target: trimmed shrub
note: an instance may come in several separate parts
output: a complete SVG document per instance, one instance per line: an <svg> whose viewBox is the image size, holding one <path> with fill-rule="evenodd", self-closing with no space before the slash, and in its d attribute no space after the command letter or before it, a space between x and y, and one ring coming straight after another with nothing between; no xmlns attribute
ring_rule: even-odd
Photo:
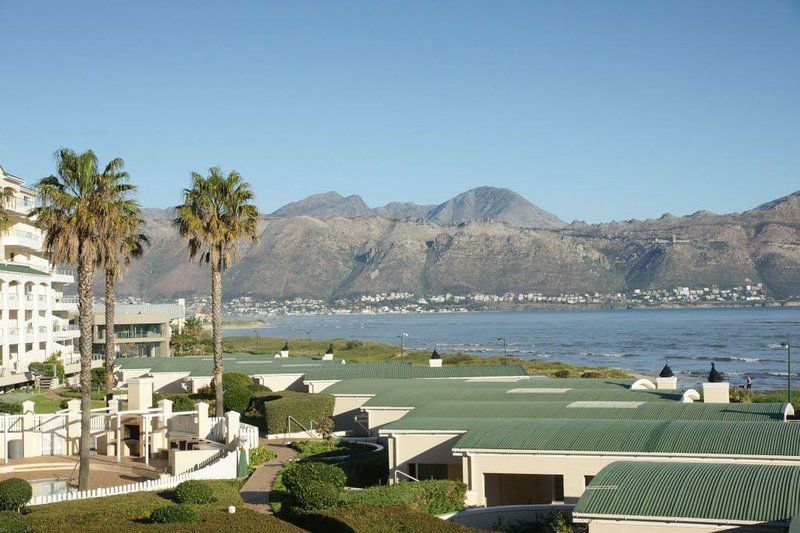
<svg viewBox="0 0 800 533"><path fill-rule="evenodd" d="M0 482L0 510L11 511L17 511L30 501L32 494L32 489L30 484L25 480L18 478L10 478Z"/></svg>
<svg viewBox="0 0 800 533"><path fill-rule="evenodd" d="M26 520L25 515L12 511L0 511L0 533L27 533L31 530Z"/></svg>
<svg viewBox="0 0 800 533"><path fill-rule="evenodd" d="M249 408L252 397L252 393L249 388L237 387L236 388L224 389L223 405L225 411L235 411L239 413L244 413Z"/></svg>
<svg viewBox="0 0 800 533"><path fill-rule="evenodd" d="M294 464L283 470L282 479L284 486L289 493L293 495L303 485L310 482L322 482L331 484L338 490L343 489L346 483L346 475L341 469L335 466L319 462L303 462Z"/></svg>
<svg viewBox="0 0 800 533"><path fill-rule="evenodd" d="M250 448L248 458L248 465L249 473L251 474L261 465L275 458L276 454L267 448L261 446Z"/></svg>
<svg viewBox="0 0 800 533"><path fill-rule="evenodd" d="M177 486L174 492L174 500L180 504L206 504L214 501L213 489L203 481L195 480L189 480L181 483Z"/></svg>
<svg viewBox="0 0 800 533"><path fill-rule="evenodd" d="M201 522L201 515L194 509L185 505L167 505L154 509L151 513L149 522L158 524L175 523L188 523Z"/></svg>
<svg viewBox="0 0 800 533"><path fill-rule="evenodd" d="M342 507L314 513L299 513L291 518L295 524L311 531L324 531L328 533L347 533L367 531L371 533L394 533L398 531L420 533L475 533L473 529L462 525L440 519L422 512L411 509L405 506L398 505L385 507Z"/></svg>
<svg viewBox="0 0 800 533"><path fill-rule="evenodd" d="M333 417L334 398L328 394L315 394L286 391L278 393L274 393L270 396L259 397L255 406L264 417L268 434L285 433L289 430L288 420L290 416L306 427L310 429L312 422L315 424L325 419ZM297 431L301 429L293 426L293 430Z"/></svg>
<svg viewBox="0 0 800 533"><path fill-rule="evenodd" d="M222 376L222 381L223 391L227 393L231 389L245 388L248 389L254 383L252 378L246 374L238 372L224 372ZM211 390L215 392L215 385L212 379L211 386Z"/></svg>
<svg viewBox="0 0 800 533"><path fill-rule="evenodd" d="M413 509L436 515L457 511L463 508L466 490L466 486L463 482L448 480L428 480L419 482L369 487L361 491L345 493L344 504L351 506L359 506L366 505L373 506L406 505Z"/></svg>
<svg viewBox="0 0 800 533"><path fill-rule="evenodd" d="M290 494L294 506L304 511L317 511L337 506L340 500L340 496L341 490L332 484L327 482L316 480L309 480L296 487Z"/></svg>
<svg viewBox="0 0 800 533"><path fill-rule="evenodd" d="M253 394L254 398L258 393L272 393L272 390L268 387L264 385L257 383L253 382L249 387L249 389Z"/></svg>
<svg viewBox="0 0 800 533"><path fill-rule="evenodd" d="M22 414L22 401L16 401L0 400L0 413L17 414Z"/></svg>
<svg viewBox="0 0 800 533"><path fill-rule="evenodd" d="M335 424L332 418L326 417L318 422L315 428L318 433L326 440L330 439L335 428Z"/></svg>

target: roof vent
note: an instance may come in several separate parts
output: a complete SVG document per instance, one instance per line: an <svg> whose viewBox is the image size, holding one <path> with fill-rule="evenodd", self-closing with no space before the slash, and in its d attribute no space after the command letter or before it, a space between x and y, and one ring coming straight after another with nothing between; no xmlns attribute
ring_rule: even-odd
<svg viewBox="0 0 800 533"><path fill-rule="evenodd" d="M667 363L660 372L659 377L664 378L669 378L674 377L674 374L669 364Z"/></svg>
<svg viewBox="0 0 800 533"><path fill-rule="evenodd" d="M715 363L711 362L711 369L708 376L708 383L721 383L724 381L723 374L716 370Z"/></svg>

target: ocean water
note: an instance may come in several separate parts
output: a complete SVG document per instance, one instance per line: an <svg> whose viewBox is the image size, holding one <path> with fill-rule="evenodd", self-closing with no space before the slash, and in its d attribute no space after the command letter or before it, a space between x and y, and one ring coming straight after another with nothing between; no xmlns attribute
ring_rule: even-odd
<svg viewBox="0 0 800 533"><path fill-rule="evenodd" d="M498 355L504 352L499 338L506 338L509 354L529 359L543 359L592 366L611 366L655 377L667 360L679 378L679 385L693 386L703 381L713 360L733 386L743 385L747 375L751 376L756 390L785 388L787 376L787 353L779 344L783 342L798 343L797 358L792 375L798 387L800 380L800 308L736 308L732 309L679 309L547 312L497 312L400 315L297 316L273 318L269 326L257 329L264 336L295 338L299 337L365 339L399 344L399 335L406 332L405 345L412 349L432 349L452 353L461 351L478 356ZM226 331L226 335L254 335L255 329Z"/></svg>

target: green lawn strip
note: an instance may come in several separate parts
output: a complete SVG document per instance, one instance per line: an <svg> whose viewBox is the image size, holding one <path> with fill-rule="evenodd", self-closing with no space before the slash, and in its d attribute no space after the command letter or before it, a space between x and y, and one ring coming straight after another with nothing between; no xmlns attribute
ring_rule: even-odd
<svg viewBox="0 0 800 533"><path fill-rule="evenodd" d="M332 343L335 357L344 359L352 363L404 362L427 367L430 355L427 351L405 351L401 358L399 346L371 341L336 339L321 340L304 338L287 340L282 338L246 336L240 337L226 337L223 341L225 351L229 353L272 354L278 353L285 342L289 343L291 356L315 356L324 353ZM630 373L618 369L603 367L588 367L568 364L554 361L528 360L509 356L508 363L523 365L529 375L544 375L558 377L577 377L620 378L633 377ZM443 365L503 364L503 356L481 357L460 353L455 354L442 354Z"/></svg>
<svg viewBox="0 0 800 533"><path fill-rule="evenodd" d="M477 531L468 527L443 520L431 515L401 505L376 507L372 506L346 507L315 513L311 513L297 517L297 523L313 533L394 533L398 531L420 533L465 533Z"/></svg>
<svg viewBox="0 0 800 533"><path fill-rule="evenodd" d="M177 524L155 525L146 522L154 508L171 504L170 493L143 492L125 495L68 502L32 507L23 519L32 532L66 532L149 531L195 532L201 529L206 531L291 532L300 530L290 524L273 517L264 515L243 507L243 503L239 493L240 483L236 481L207 481L213 488L216 499L214 503L192 506L202 515L202 524ZM228 505L236 505L236 513L230 515L227 511Z"/></svg>

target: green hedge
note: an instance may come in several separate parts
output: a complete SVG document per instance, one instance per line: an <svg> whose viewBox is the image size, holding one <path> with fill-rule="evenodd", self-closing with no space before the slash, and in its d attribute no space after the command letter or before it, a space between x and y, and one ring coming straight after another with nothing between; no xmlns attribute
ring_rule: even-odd
<svg viewBox="0 0 800 533"><path fill-rule="evenodd" d="M212 488L206 482L198 480L189 480L181 483L177 486L174 492L174 500L180 504L204 504L214 502L214 496Z"/></svg>
<svg viewBox="0 0 800 533"><path fill-rule="evenodd" d="M460 481L442 480L427 480L418 482L369 487L361 491L345 492L343 496L343 505L348 506L376 506L405 505L413 509L434 515L438 515L463 509L466 490L466 485Z"/></svg>
<svg viewBox="0 0 800 533"><path fill-rule="evenodd" d="M224 389L223 404L225 411L235 411L241 414L248 410L252 397L252 393L249 388L239 387L234 387L229 389Z"/></svg>
<svg viewBox="0 0 800 533"><path fill-rule="evenodd" d="M14 511L0 511L0 533L29 533L31 530L26 520L26 516Z"/></svg>
<svg viewBox="0 0 800 533"><path fill-rule="evenodd" d="M249 473L251 474L261 465L276 458L276 454L269 449L262 446L257 446L249 450L248 461L248 465Z"/></svg>
<svg viewBox="0 0 800 533"><path fill-rule="evenodd" d="M311 421L318 422L333 415L334 399L330 394L315 394L284 391L279 393L263 393L255 398L255 407L265 419L265 426L269 434L284 433L289 431L288 418L290 415L301 424L310 430ZM292 425L292 431L303 431L298 427Z"/></svg>
<svg viewBox="0 0 800 533"><path fill-rule="evenodd" d="M17 511L30 501L32 494L32 489L30 483L20 478L10 478L0 482L0 511Z"/></svg>
<svg viewBox="0 0 800 533"><path fill-rule="evenodd" d="M476 530L455 523L444 521L434 516L403 506L399 505L375 507L368 506L340 508L314 513L299 513L289 517L293 523L310 531L316 532L337 533L369 532L374 533L394 533L399 531L419 533L470 533Z"/></svg>
<svg viewBox="0 0 800 533"><path fill-rule="evenodd" d="M309 480L296 487L290 495L292 499L292 504L298 509L305 511L317 511L338 506L340 499L341 490L332 484L324 481L314 480Z"/></svg>
<svg viewBox="0 0 800 533"><path fill-rule="evenodd" d="M0 400L0 413L17 414L21 414L23 409L22 405L22 401L16 401Z"/></svg>
<svg viewBox="0 0 800 533"><path fill-rule="evenodd" d="M202 521L201 516L197 510L185 505L168 505L154 509L151 513L150 518L150 522L155 524L178 523L193 523Z"/></svg>
<svg viewBox="0 0 800 533"><path fill-rule="evenodd" d="M316 481L328 483L332 485L339 490L343 489L346 483L346 477L343 471L338 467L324 463L318 462L303 462L292 464L283 471L282 476L283 484L287 491L291 494L295 492L297 488L310 481Z"/></svg>

